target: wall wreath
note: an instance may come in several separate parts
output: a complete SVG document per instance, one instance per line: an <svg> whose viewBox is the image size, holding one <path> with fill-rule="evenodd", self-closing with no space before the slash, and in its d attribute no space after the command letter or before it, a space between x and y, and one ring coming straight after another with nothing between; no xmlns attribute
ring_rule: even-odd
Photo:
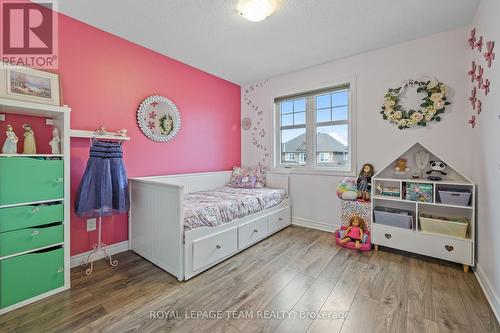
<svg viewBox="0 0 500 333"><path fill-rule="evenodd" d="M448 90L446 85L436 80L425 81L421 80L407 80L400 88L389 89L385 97L385 102L381 109L381 113L384 119L397 126L401 130L418 126L426 127L428 123L434 121L438 122L442 120L441 116L445 111L445 106L450 105L446 95ZM417 92L424 94L423 102L420 106L420 110L405 110L401 104L400 97L408 87L417 87Z"/></svg>
<svg viewBox="0 0 500 333"><path fill-rule="evenodd" d="M139 126L145 136L154 141L159 142L166 142L172 139L176 136L180 129L181 122L180 115L175 104L166 97L157 95L152 95L143 100L138 109L137 114L137 118Z"/></svg>

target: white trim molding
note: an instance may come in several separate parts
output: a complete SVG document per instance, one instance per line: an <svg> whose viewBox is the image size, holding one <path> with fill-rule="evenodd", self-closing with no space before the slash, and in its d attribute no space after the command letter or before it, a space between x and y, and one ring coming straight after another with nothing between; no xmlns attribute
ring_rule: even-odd
<svg viewBox="0 0 500 333"><path fill-rule="evenodd" d="M474 270L475 275L494 313L498 321L500 322L500 297L495 292L489 280L484 271L479 263L476 263Z"/></svg>
<svg viewBox="0 0 500 333"><path fill-rule="evenodd" d="M292 217L292 225L300 226L323 231L329 232L333 232L339 228L340 228L340 225L336 225L328 224L323 222L312 220Z"/></svg>
<svg viewBox="0 0 500 333"><path fill-rule="evenodd" d="M107 250L110 255L114 255L119 253L124 252L129 250L129 240L113 244L107 246ZM84 262L86 261L87 257L92 251L87 252L71 256L70 267L73 268L80 266ZM101 251L97 253L95 260L98 260L104 258L104 253Z"/></svg>

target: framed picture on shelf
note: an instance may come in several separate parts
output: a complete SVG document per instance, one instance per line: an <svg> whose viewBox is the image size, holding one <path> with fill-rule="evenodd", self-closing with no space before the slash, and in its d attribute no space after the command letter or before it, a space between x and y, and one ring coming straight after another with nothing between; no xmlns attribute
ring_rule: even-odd
<svg viewBox="0 0 500 333"><path fill-rule="evenodd" d="M0 63L0 98L4 98L29 102L53 105L60 105L59 78L57 74L19 66L14 66L3 63Z"/></svg>

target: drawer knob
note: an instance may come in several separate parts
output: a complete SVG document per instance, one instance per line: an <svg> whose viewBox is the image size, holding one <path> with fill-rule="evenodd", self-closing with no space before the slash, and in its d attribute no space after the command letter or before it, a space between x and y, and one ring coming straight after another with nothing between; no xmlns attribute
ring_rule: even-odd
<svg viewBox="0 0 500 333"><path fill-rule="evenodd" d="M58 178L54 181L57 183L62 183L64 179L61 177Z"/></svg>
<svg viewBox="0 0 500 333"><path fill-rule="evenodd" d="M35 214L39 212L40 210L40 208L38 207L33 207L32 211L31 209L32 214Z"/></svg>
<svg viewBox="0 0 500 333"><path fill-rule="evenodd" d="M389 239L393 236L389 233L385 233L385 237L388 239Z"/></svg>
<svg viewBox="0 0 500 333"><path fill-rule="evenodd" d="M41 233L37 230L33 230L35 231L32 231L31 235L34 236L40 235L38 234Z"/></svg>
<svg viewBox="0 0 500 333"><path fill-rule="evenodd" d="M218 249L221 249L223 247L220 245L216 245L217 250Z"/></svg>
<svg viewBox="0 0 500 333"><path fill-rule="evenodd" d="M254 229L253 231L254 233L258 233L258 229Z"/></svg>
<svg viewBox="0 0 500 333"><path fill-rule="evenodd" d="M62 273L64 270L64 268L63 267L59 267L57 270L58 273Z"/></svg>
<svg viewBox="0 0 500 333"><path fill-rule="evenodd" d="M284 219L280 217L279 216L278 220L281 221Z"/></svg>
<svg viewBox="0 0 500 333"><path fill-rule="evenodd" d="M449 252L453 251L454 249L454 247L450 245L445 245L445 249Z"/></svg>

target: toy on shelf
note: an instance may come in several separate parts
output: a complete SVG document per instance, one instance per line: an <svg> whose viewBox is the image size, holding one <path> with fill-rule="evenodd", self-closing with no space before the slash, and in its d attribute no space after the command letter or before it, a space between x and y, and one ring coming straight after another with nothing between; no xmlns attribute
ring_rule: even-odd
<svg viewBox="0 0 500 333"><path fill-rule="evenodd" d="M365 163L362 168L360 172L358 177L357 182L358 197L366 201L370 201L371 185L371 179L374 173L374 169L372 164L366 163Z"/></svg>
<svg viewBox="0 0 500 333"><path fill-rule="evenodd" d="M371 250L371 242L369 233L364 222L362 218L358 216L354 216L350 219L349 226L343 226L335 232L336 244L340 246L352 249L356 249L360 250L367 251Z"/></svg>
<svg viewBox="0 0 500 333"><path fill-rule="evenodd" d="M338 185L336 191L338 197L342 200L356 200L358 196L358 192L356 180L348 177L345 177Z"/></svg>
<svg viewBox="0 0 500 333"><path fill-rule="evenodd" d="M24 133L24 149L23 153L26 154L36 154L36 143L34 134L35 134L30 124L25 124L23 125Z"/></svg>
<svg viewBox="0 0 500 333"><path fill-rule="evenodd" d="M446 176L447 174L448 173L444 172L447 166L444 162L440 161L430 161L430 168L432 169L427 172L428 177L426 177L430 180L437 181L441 181L442 179L441 175L442 176Z"/></svg>
<svg viewBox="0 0 500 333"><path fill-rule="evenodd" d="M398 175L403 175L407 174L410 170L410 169L407 165L407 159L401 158L396 162L396 164L394 168L394 173Z"/></svg>
<svg viewBox="0 0 500 333"><path fill-rule="evenodd" d="M56 127L54 127L52 133L53 137L51 141L49 143L50 148L51 146L51 150L52 154L56 155L61 154L60 143L61 141L58 128Z"/></svg>
<svg viewBox="0 0 500 333"><path fill-rule="evenodd" d="M17 154L17 144L19 140L13 129L12 125L7 125L6 133L6 137L7 137L2 148L2 153L7 154Z"/></svg>

